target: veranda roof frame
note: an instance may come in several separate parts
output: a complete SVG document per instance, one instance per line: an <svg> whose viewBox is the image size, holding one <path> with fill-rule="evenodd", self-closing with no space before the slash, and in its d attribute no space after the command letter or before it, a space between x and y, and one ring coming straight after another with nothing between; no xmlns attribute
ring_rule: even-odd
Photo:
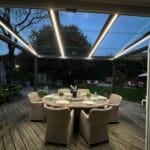
<svg viewBox="0 0 150 150"><path fill-rule="evenodd" d="M30 1L6 0L1 0L0 2L0 6L5 7L17 7L28 8L47 9L51 8L55 9L68 10L78 11L76 10L83 11L90 11L102 13L109 13L111 14L115 12L119 12L121 14L132 15L136 15L149 16L150 14L150 1L148 0L116 0L73 0L42 0Z"/></svg>
<svg viewBox="0 0 150 150"><path fill-rule="evenodd" d="M4 21L0 19L0 26L10 34L22 44L25 48L27 50L32 54L35 56L37 56L37 54L33 47L32 46L28 44L28 42L21 37L16 33L14 32L16 31L14 31L3 22ZM15 46L15 45L13 42L12 44Z"/></svg>
<svg viewBox="0 0 150 150"><path fill-rule="evenodd" d="M14 0L10 1L6 0L1 0L0 3L1 6L12 6L17 7L15 6L28 7L32 7L33 9L33 6L37 8L45 8L50 7L47 9L52 8L62 8L66 9L67 8L71 9L78 8L78 10L89 10L89 8L93 11L102 12L109 13L107 12L114 14L114 12L124 13L132 15L141 15L150 16L150 1L148 0L142 0L144 1L136 0L128 0L124 1L120 0L116 1L117 0L101 0L99 3L98 0L91 0L93 1L87 0L77 0L79 1L73 0L63 0L65 1L52 0L50 1L46 0L40 1L42 0L32 1L20 1ZM148 51L148 60L147 65L148 63L148 70L147 89L147 93L146 112L146 139L145 150L149 150L150 148L150 44L149 42ZM135 43L128 47L128 49L132 47ZM35 69L35 73L36 71L38 69ZM37 57L34 58L37 59Z"/></svg>
<svg viewBox="0 0 150 150"><path fill-rule="evenodd" d="M111 59L111 57L105 57L101 56L93 57L93 56L97 49L99 45L100 45L107 35L107 34L111 28L113 24L114 24L118 17L119 16L118 13L113 14L109 14L109 16L105 22L105 23L103 26L102 30L100 30L99 35L95 41L94 45L93 45L91 50L87 58L85 57L82 58L78 57L69 57L69 58L65 56L65 52L63 46L62 39L61 35L59 31L60 31L60 22L58 12L53 10L54 9L49 9L50 18L52 21L52 25L55 32L56 37L58 46L60 51L61 56L56 57L48 55L41 55L37 53L31 45L28 45L28 42L23 39L23 38L18 35L3 22L3 20L0 20L0 25L6 30L15 38L25 46L25 50L26 49L35 56L36 56L39 58L48 58L71 59L99 59L103 59L107 58L108 60L113 60L118 58L125 54L127 50L131 50L131 49L136 43L131 44L128 48L126 48L123 50L121 50ZM138 42L137 40L137 45L142 39L141 38ZM147 37L143 37L146 38L147 40ZM15 43L14 45L16 45Z"/></svg>

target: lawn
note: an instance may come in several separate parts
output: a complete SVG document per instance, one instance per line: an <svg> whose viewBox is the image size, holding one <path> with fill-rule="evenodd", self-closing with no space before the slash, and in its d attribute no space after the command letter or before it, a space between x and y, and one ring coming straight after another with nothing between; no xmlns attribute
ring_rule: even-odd
<svg viewBox="0 0 150 150"><path fill-rule="evenodd" d="M140 103L143 98L144 100L145 96L145 89L135 88L130 88L116 87L115 89L115 93L121 95L123 98L123 100L133 101L134 102L138 102ZM82 88L86 88L90 89L91 93L93 93L97 92L97 94L104 95L107 93L111 93L112 90L111 87L107 87L91 86L82 86Z"/></svg>

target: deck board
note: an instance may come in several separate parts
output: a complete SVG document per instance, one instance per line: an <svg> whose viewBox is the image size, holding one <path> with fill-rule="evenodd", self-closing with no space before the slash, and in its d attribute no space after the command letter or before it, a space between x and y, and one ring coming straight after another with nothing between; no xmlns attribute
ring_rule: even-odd
<svg viewBox="0 0 150 150"><path fill-rule="evenodd" d="M17 128L16 130L16 126L14 129L13 127L10 131L13 141L14 144L16 148L16 150L26 150L26 148L23 141L22 140L21 136L20 138L20 133L19 135Z"/></svg>
<svg viewBox="0 0 150 150"><path fill-rule="evenodd" d="M37 149L32 141L32 140L24 128L23 124L25 123L23 122L21 122L17 124L16 127L19 132L20 135L24 143L27 150L37 150Z"/></svg>
<svg viewBox="0 0 150 150"><path fill-rule="evenodd" d="M32 140L32 141L37 149L39 150L43 149L41 150L46 150L46 147L44 143L34 131L29 124L29 122L25 122L24 120L24 124L23 124L26 131Z"/></svg>
<svg viewBox="0 0 150 150"><path fill-rule="evenodd" d="M124 101L120 109L120 123L114 124L109 124L109 143L105 143L99 144L89 148L83 137L79 134L73 135L70 142L67 147L56 144L44 144L45 133L46 129L46 124L42 122L31 122L29 119L29 114L31 110L30 105L27 99L24 96L22 99L14 100L0 106L0 127L1 125L0 133L2 133L0 137L0 150L14 150L12 149L19 150L90 150L129 150L144 150L144 146L145 142L144 140L145 134L145 108L140 105L140 104L128 102Z"/></svg>
<svg viewBox="0 0 150 150"><path fill-rule="evenodd" d="M2 137L0 137L0 150L4 150L4 145Z"/></svg>
<svg viewBox="0 0 150 150"><path fill-rule="evenodd" d="M7 131L3 136L3 138L5 150L15 150L16 149L12 139L11 135L9 131Z"/></svg>

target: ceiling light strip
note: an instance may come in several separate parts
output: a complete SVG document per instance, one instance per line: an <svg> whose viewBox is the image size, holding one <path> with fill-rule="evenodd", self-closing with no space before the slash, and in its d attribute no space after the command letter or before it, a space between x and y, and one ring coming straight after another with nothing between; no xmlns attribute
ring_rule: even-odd
<svg viewBox="0 0 150 150"><path fill-rule="evenodd" d="M58 26L58 22L57 22L55 14L53 9L50 9L50 13L53 25L54 29L58 44L61 55L64 59L65 56L64 51L61 38Z"/></svg>
<svg viewBox="0 0 150 150"><path fill-rule="evenodd" d="M22 44L26 49L34 55L37 56L37 54L35 50L24 42L22 39L9 28L1 21L0 20L0 25L8 32Z"/></svg>
<svg viewBox="0 0 150 150"><path fill-rule="evenodd" d="M116 59L124 55L125 55L135 48L135 47L148 40L150 40L150 35L147 36L143 38L137 42L135 43L131 46L125 49L123 50L125 51L119 52L115 55L113 59Z"/></svg>
<svg viewBox="0 0 150 150"><path fill-rule="evenodd" d="M92 57L99 45L103 40L107 34L114 23L118 17L118 14L114 14L112 18L109 22L108 24L104 30L99 38L92 49L88 57L90 59Z"/></svg>

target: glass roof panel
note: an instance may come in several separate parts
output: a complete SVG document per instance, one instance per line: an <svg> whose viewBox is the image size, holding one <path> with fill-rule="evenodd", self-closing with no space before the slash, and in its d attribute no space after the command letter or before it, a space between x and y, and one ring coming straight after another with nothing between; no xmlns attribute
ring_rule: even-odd
<svg viewBox="0 0 150 150"><path fill-rule="evenodd" d="M114 56L116 53L125 48L140 38L148 32L150 31L150 17L129 16L125 16L121 15L114 24L108 34L103 41L99 46L96 51L95 54L95 56Z"/></svg>
<svg viewBox="0 0 150 150"><path fill-rule="evenodd" d="M7 33L0 25L0 36L2 36L3 37L4 35L4 39L2 37L2 40L0 37L0 56L7 55L9 52L8 47L8 43L4 40L6 38L8 38L6 33ZM15 50L14 54L17 55L21 52L20 51L18 48L15 48ZM14 40L13 36L11 40L13 41ZM18 46L20 44L18 41ZM10 37L9 38L10 40Z"/></svg>
<svg viewBox="0 0 150 150"><path fill-rule="evenodd" d="M64 49L67 56L73 56L86 57L89 53L93 44L94 44L100 32L108 17L108 14L93 13L85 12L72 12L60 11L59 13L61 28L61 33L63 41Z"/></svg>
<svg viewBox="0 0 150 150"><path fill-rule="evenodd" d="M29 42L34 49L36 50L39 55L49 55L53 57L57 57L60 56L60 53L58 48L56 39L52 25L52 23L49 17L49 14L47 10L40 10L36 9L31 11L33 12L31 13L35 14L39 13L39 17L40 15L41 19L35 19L35 23L32 24L32 25L20 32L20 35Z"/></svg>
<svg viewBox="0 0 150 150"><path fill-rule="evenodd" d="M47 10L37 9L16 8L9 8L10 10L10 25L19 35L21 37L36 50L38 54L43 55L58 56L56 57L60 56L60 52L59 52L56 40L52 26L51 20L50 20L48 11ZM0 10L3 18L3 12L6 11L4 8L0 8Z"/></svg>
<svg viewBox="0 0 150 150"><path fill-rule="evenodd" d="M0 57L3 55L7 55L8 54L8 50L7 43L0 39ZM0 35L3 36L4 36L4 33L0 25Z"/></svg>
<svg viewBox="0 0 150 150"><path fill-rule="evenodd" d="M0 40L0 56L8 54L8 52L7 43L4 42Z"/></svg>
<svg viewBox="0 0 150 150"><path fill-rule="evenodd" d="M8 15L10 15L10 26L24 39L41 55L49 55L53 57L57 57L60 56L60 51L59 51L55 35L53 30L52 23L49 17L49 14L47 10L35 9L17 8L8 8L8 9L0 8L0 16L3 17L3 14ZM64 47L65 53L66 56L79 57L87 57L90 51L105 23L109 15L107 14L96 13L82 12L76 12L60 11L59 14L61 29L62 42ZM113 56L122 49L128 46L137 40L145 34L150 31L150 17L127 16L121 15L114 24L108 34L103 41L99 46L94 56ZM0 53L4 54L8 53L7 44L1 41L0 42ZM19 50L16 49L15 54L19 54ZM4 13L4 11L8 11L6 10L10 9L10 12ZM11 39L14 40L14 38Z"/></svg>

